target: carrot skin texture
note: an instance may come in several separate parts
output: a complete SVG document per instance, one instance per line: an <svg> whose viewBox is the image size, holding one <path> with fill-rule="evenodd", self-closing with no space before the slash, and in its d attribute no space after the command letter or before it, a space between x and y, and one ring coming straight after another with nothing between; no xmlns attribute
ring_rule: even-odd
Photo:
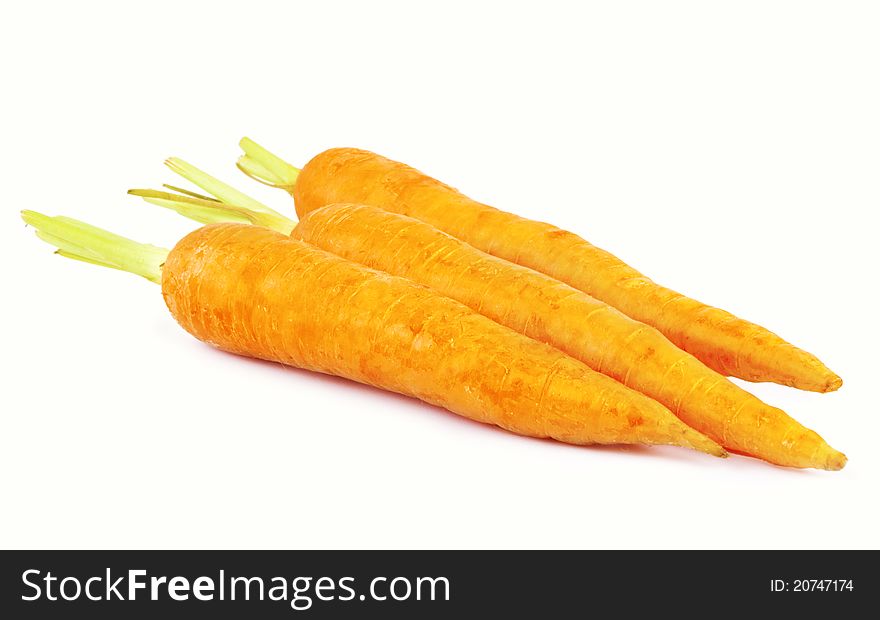
<svg viewBox="0 0 880 620"><path fill-rule="evenodd" d="M590 369L553 348L527 338L423 286L364 267L262 227L236 224L217 224L201 228L182 239L169 254L162 271L162 290L167 306L177 321L196 338L231 352L334 375L414 397L478 421L493 424L522 435L553 438L570 444L631 443L682 445L718 455L725 454L718 445L680 421L663 406Z"/></svg>
<svg viewBox="0 0 880 620"><path fill-rule="evenodd" d="M658 285L610 253L594 246L576 235L546 223L525 219L470 199L458 191L406 165L363 150L339 147L319 154L304 167L294 185L285 187L292 195L300 218L312 210L334 203L369 204L420 219L488 253L548 274L617 308L630 317L659 329L668 339L721 374L751 381L769 381L810 391L826 392L838 389L843 381L811 354L796 347L762 327Z"/></svg>
<svg viewBox="0 0 880 620"><path fill-rule="evenodd" d="M608 305L546 275L482 252L420 220L365 205L335 204L308 212L290 234L295 238L352 261L423 284L520 333L550 345L663 404L686 422L731 450L784 466L838 469L846 458L782 411L760 401L667 340L658 330L636 321Z"/></svg>

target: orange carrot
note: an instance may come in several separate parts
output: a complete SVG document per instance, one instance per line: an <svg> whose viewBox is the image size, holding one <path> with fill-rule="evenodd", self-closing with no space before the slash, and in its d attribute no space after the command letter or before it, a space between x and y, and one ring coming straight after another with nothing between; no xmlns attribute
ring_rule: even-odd
<svg viewBox="0 0 880 620"><path fill-rule="evenodd" d="M486 252L547 274L615 307L636 320L656 327L670 340L718 372L750 381L770 381L811 391L826 392L838 389L843 381L816 358L764 328L660 286L613 255L574 234L545 223L525 219L478 202L404 164L359 149L341 148L328 150L314 157L300 172L246 138L241 143L246 153L239 166L252 176L287 190L293 197L300 217L315 209L334 203L368 204L420 219Z"/></svg>
<svg viewBox="0 0 880 620"><path fill-rule="evenodd" d="M339 204L310 211L294 228L291 236L355 262L424 284L519 332L556 347L593 368L662 403L687 423L732 451L787 466L840 469L847 458L829 446L818 434L804 427L781 410L771 407L674 345L657 330L627 316L608 305L546 275L487 254L423 222L371 206Z"/></svg>
<svg viewBox="0 0 880 620"><path fill-rule="evenodd" d="M785 466L840 469L846 458L783 412L764 403L674 345L655 329L636 321L584 293L546 275L482 252L422 221L365 205L333 204L310 212L297 224L289 220L260 221L268 206L255 213L237 205L149 190L131 190L135 194L191 217L216 220L224 216L264 223L305 242L352 261L423 284L516 331L557 348L591 367L662 403L687 423L732 450ZM169 165L221 199L241 201L243 194L176 158Z"/></svg>
<svg viewBox="0 0 880 620"><path fill-rule="evenodd" d="M164 300L175 319L196 338L230 352L339 376L420 399L480 422L493 424L522 435L551 438L574 444L611 443L667 444L684 446L721 456L726 454L717 444L687 426L659 404L590 369L557 350L520 335L427 288L367 268L262 227L237 224L208 225L184 237L171 252L131 241L68 218L52 218L28 211L22 215L42 239L56 246L66 256L135 273L161 283Z"/></svg>

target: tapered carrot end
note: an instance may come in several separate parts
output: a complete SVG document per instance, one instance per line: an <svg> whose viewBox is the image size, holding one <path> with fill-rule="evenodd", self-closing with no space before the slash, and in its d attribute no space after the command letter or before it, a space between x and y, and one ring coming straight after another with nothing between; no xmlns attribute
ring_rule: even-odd
<svg viewBox="0 0 880 620"><path fill-rule="evenodd" d="M744 343L733 364L727 365L723 363L719 366L707 362L712 368L724 374L752 382L772 382L802 390L821 393L832 392L840 388L843 382L841 378L824 364L818 357L785 341L778 336L760 327L752 325L751 328L757 336ZM699 358L695 351L691 351Z"/></svg>
<svg viewBox="0 0 880 620"><path fill-rule="evenodd" d="M823 456L824 460L823 464L816 467L818 468L830 471L838 471L844 468L848 460L845 454L835 450L829 446L826 446L827 450Z"/></svg>
<svg viewBox="0 0 880 620"><path fill-rule="evenodd" d="M644 428L640 437L641 441L648 444L661 445L672 445L696 450L716 457L725 458L729 455L722 446L702 433L689 426L670 413L666 419L662 419L657 426Z"/></svg>
<svg viewBox="0 0 880 620"><path fill-rule="evenodd" d="M788 456L781 459L778 464L802 468L810 468L831 471L839 471L847 464L847 457L824 441L819 435L812 431L807 431L793 447Z"/></svg>
<svg viewBox="0 0 880 620"><path fill-rule="evenodd" d="M768 380L803 390L821 393L826 393L836 391L842 386L843 382L841 378L813 355L793 347L786 348L789 357L776 359L777 365L761 374L753 376L751 380L763 381Z"/></svg>
<svg viewBox="0 0 880 620"><path fill-rule="evenodd" d="M822 393L834 392L842 386L843 382L841 378L816 358L810 356L810 364L805 364L801 369L801 374L795 376L791 384L797 388Z"/></svg>
<svg viewBox="0 0 880 620"><path fill-rule="evenodd" d="M824 387L821 391L824 393L833 392L837 390L842 386L843 382L841 378L837 375L829 371L831 376L827 379Z"/></svg>
<svg viewBox="0 0 880 620"><path fill-rule="evenodd" d="M696 450L716 457L725 458L729 456L727 451L720 445L701 433L689 427L684 427L681 431L678 445Z"/></svg>

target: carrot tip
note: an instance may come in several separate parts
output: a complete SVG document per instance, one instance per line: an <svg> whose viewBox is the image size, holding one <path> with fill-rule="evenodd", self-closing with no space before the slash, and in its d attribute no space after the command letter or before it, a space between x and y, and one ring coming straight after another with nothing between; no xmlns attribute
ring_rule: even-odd
<svg viewBox="0 0 880 620"><path fill-rule="evenodd" d="M847 457L842 453L834 451L827 456L823 469L830 471L838 471L844 468L844 467L848 461Z"/></svg>
<svg viewBox="0 0 880 620"><path fill-rule="evenodd" d="M720 458L728 458L729 454L724 448L719 445L706 447L702 446L697 446L696 448L701 451L705 452L707 454Z"/></svg>
<svg viewBox="0 0 880 620"><path fill-rule="evenodd" d="M837 390L842 386L843 382L841 378L834 373L831 378L827 381L825 386L823 390L824 393L833 392Z"/></svg>
<svg viewBox="0 0 880 620"><path fill-rule="evenodd" d="M722 446L703 434L689 427L685 427L682 432L680 445L684 447L688 447L707 454L721 458L726 458L730 455Z"/></svg>

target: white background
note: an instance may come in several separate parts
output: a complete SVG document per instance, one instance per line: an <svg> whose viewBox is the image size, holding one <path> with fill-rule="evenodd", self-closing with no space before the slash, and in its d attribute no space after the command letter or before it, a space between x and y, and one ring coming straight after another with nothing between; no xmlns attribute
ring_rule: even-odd
<svg viewBox="0 0 880 620"><path fill-rule="evenodd" d="M876 2L536 2L521 3L155 2L6 3L0 23L3 65L2 126L3 388L0 392L0 547L563 548L749 548L878 547L878 221L880 150L880 24ZM22 207L73 215L141 240L171 246L192 224L125 195L125 189L174 181L162 158L180 155L290 214L289 198L246 179L233 167L244 134L300 165L328 146L358 146L404 160L486 202L571 229L626 259L660 282L760 323L820 356L846 380L840 393L819 396L771 385L750 386L755 393L797 417L851 457L842 473L786 470L741 457L719 460L677 449L589 449L520 438L406 399L338 380L222 354L192 339L169 317L156 286L136 277L57 258L17 218Z"/></svg>

